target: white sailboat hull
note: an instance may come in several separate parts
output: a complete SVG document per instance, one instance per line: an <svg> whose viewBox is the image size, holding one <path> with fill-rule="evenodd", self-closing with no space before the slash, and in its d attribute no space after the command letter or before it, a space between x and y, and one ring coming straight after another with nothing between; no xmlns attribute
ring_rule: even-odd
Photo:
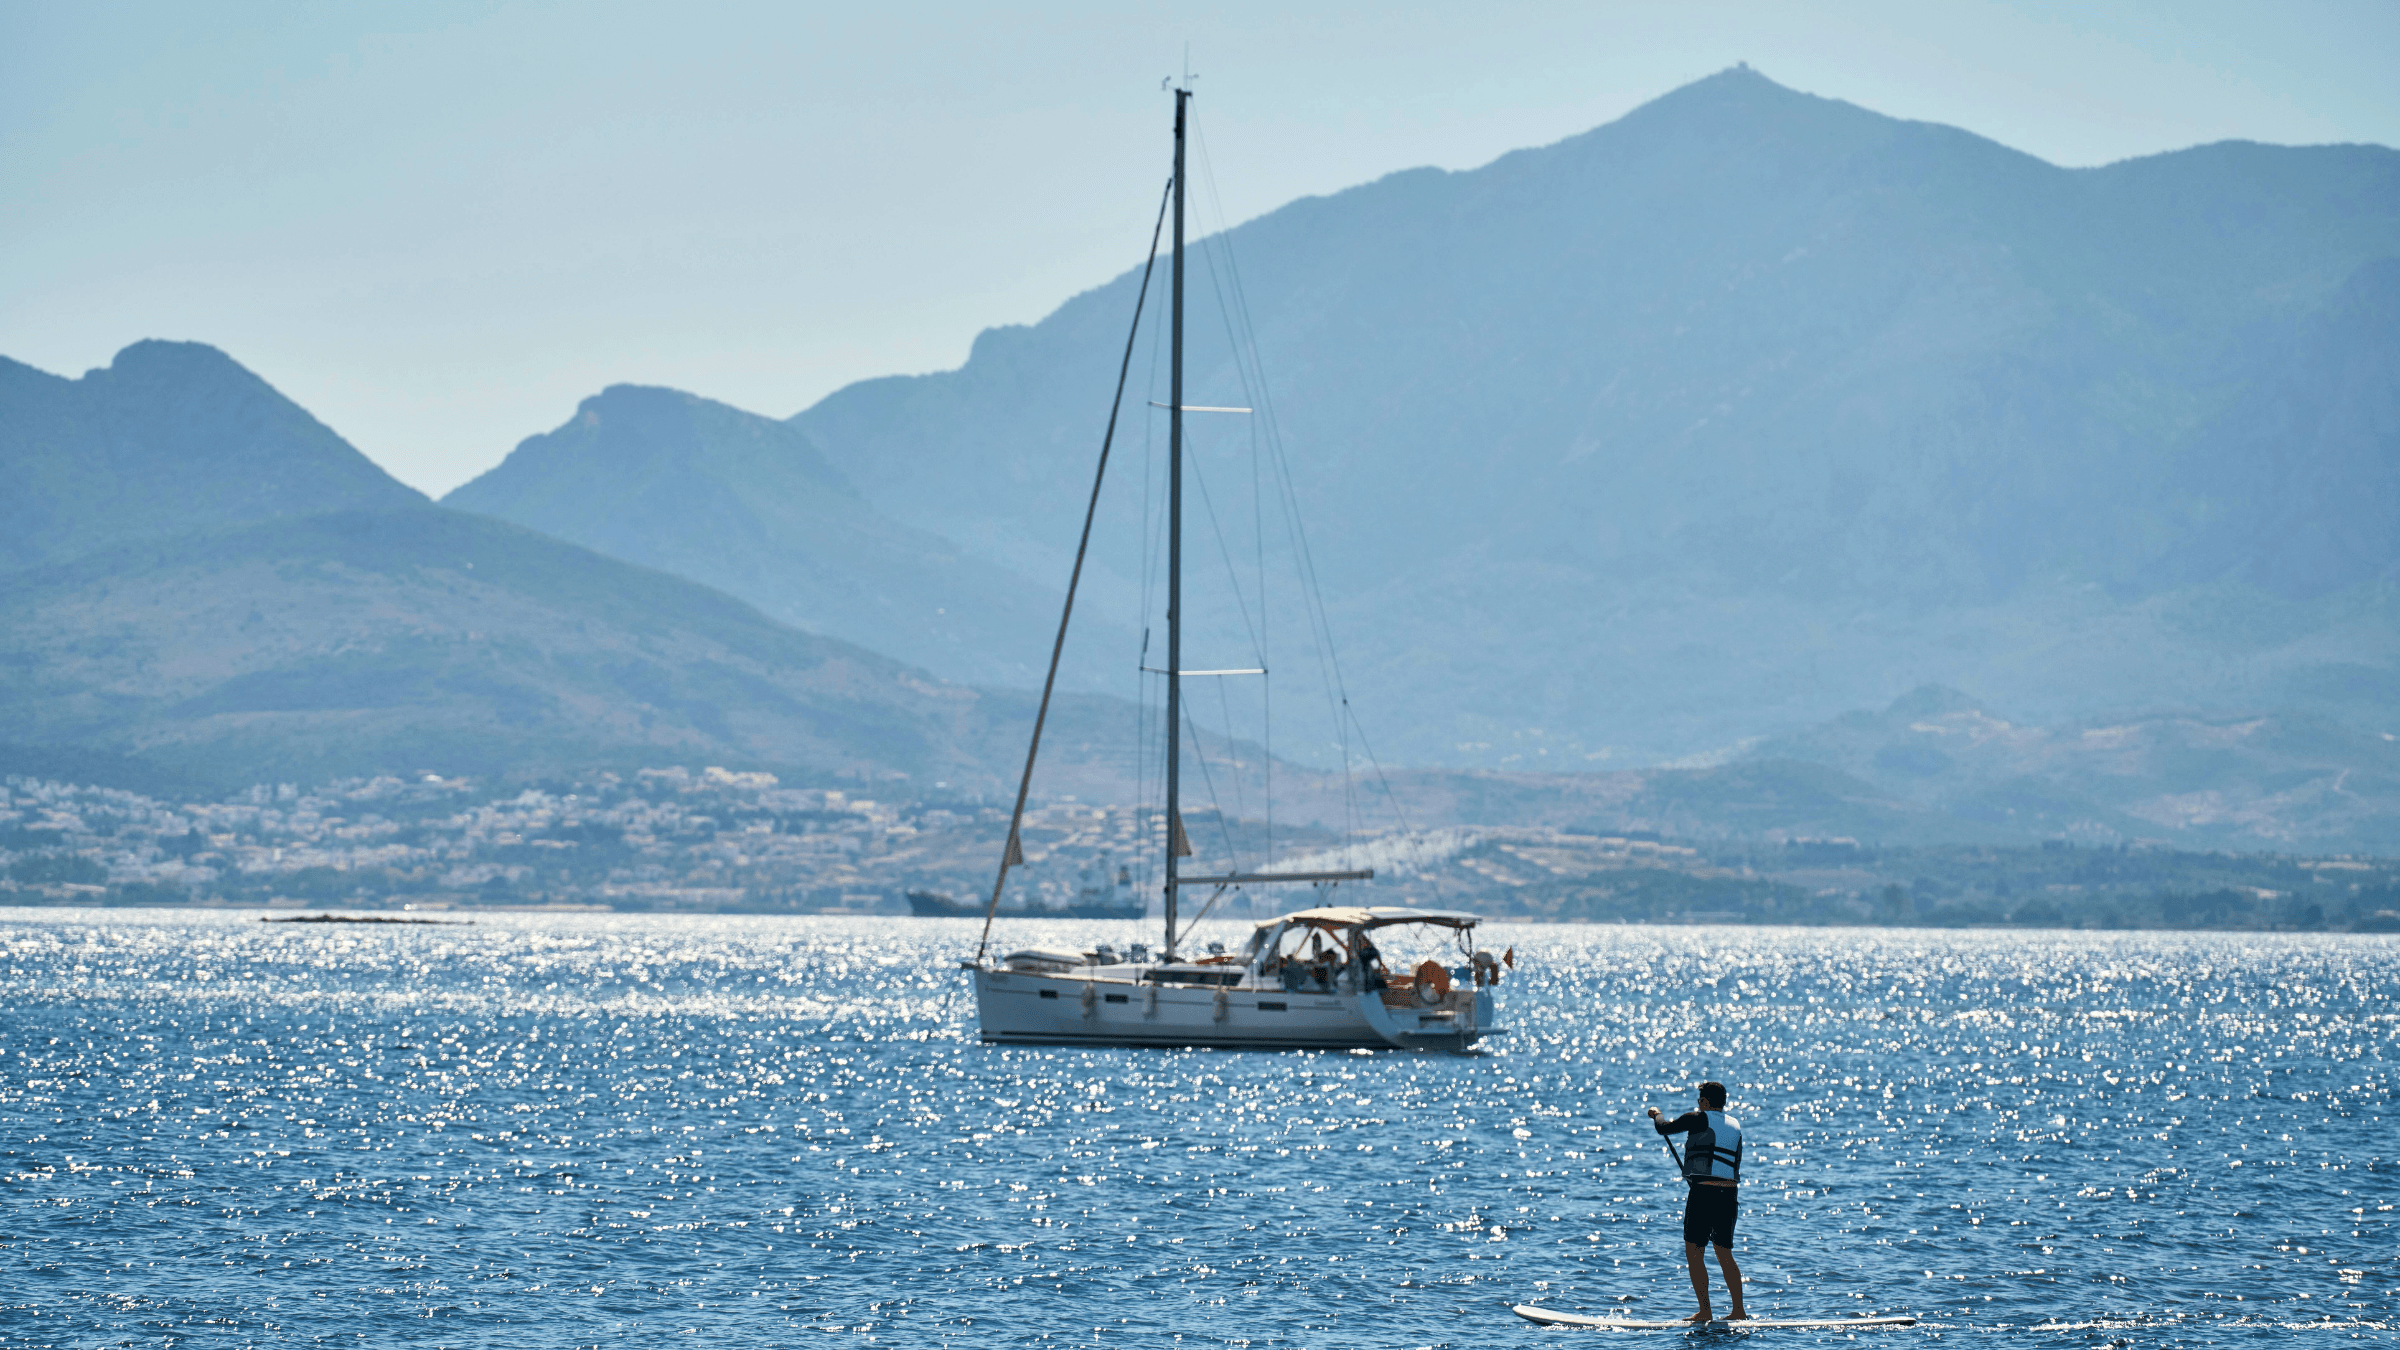
<svg viewBox="0 0 2400 1350"><path fill-rule="evenodd" d="M1451 997L1442 1008L1386 1008L1380 994L1291 991L1278 987L1188 985L980 968L973 970L981 1039L989 1043L1016 1043L1245 1048L1384 1048L1465 1049L1484 1037L1502 1033L1494 1000L1488 989Z"/></svg>

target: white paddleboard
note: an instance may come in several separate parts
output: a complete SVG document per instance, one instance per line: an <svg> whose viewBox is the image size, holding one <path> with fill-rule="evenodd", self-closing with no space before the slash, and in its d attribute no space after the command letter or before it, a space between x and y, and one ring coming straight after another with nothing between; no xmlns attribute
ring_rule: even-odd
<svg viewBox="0 0 2400 1350"><path fill-rule="evenodd" d="M1727 1329L1778 1328L1791 1329L1835 1329L1914 1326L1918 1320L1912 1316L1899 1315L1812 1319L1770 1319L1752 1318L1732 1323L1722 1319L1699 1325L1685 1320L1653 1321L1576 1314L1545 1309L1535 1305L1513 1305L1512 1309L1517 1315L1541 1325L1628 1330L1665 1330L1705 1325Z"/></svg>

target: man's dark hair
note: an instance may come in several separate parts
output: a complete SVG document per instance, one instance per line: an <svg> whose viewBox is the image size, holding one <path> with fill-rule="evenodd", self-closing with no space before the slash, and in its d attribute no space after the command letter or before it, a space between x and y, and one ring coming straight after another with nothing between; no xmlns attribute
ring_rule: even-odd
<svg viewBox="0 0 2400 1350"><path fill-rule="evenodd" d="M1720 1111L1725 1107L1727 1100L1727 1090L1721 1082L1710 1080L1699 1085L1698 1094L1703 1100Z"/></svg>

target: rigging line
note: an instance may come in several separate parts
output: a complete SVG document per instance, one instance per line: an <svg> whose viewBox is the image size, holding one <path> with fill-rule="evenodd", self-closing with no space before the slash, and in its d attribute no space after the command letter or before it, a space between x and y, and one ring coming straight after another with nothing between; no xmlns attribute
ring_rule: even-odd
<svg viewBox="0 0 2400 1350"><path fill-rule="evenodd" d="M1321 674L1343 755L1345 815L1352 828L1362 824L1348 744L1350 730L1363 728L1349 709L1347 692L1330 619L1298 503L1298 492L1272 411L1273 397L1265 385L1262 367L1254 400L1269 411L1267 434L1281 489L1280 499L1303 578L1304 611L1310 621L1312 642L1316 645ZM1248 307L1238 279L1238 265L1227 247L1228 272L1233 274L1237 308L1246 316Z"/></svg>
<svg viewBox="0 0 2400 1350"><path fill-rule="evenodd" d="M1304 558L1307 599L1315 603L1311 614L1322 634L1321 660L1330 672L1340 738L1344 745L1346 816L1358 821L1359 813L1349 776L1347 741L1350 730L1358 734L1361 748L1403 832L1413 840L1418 833L1400 803L1348 697L1337 648L1332 639L1329 609L1324 606L1313 558L1297 506L1296 485L1291 482L1288 456L1283 453L1272 393L1267 387L1263 363L1228 231L1221 231L1204 242L1203 256L1210 266L1212 289L1216 289L1246 396L1265 416L1253 419L1254 452L1261 421L1281 472L1281 484L1288 509L1287 523ZM1213 197L1215 186L1203 141L1202 154L1203 173ZM1221 251L1231 296L1217 275L1217 254ZM1256 385L1241 359L1245 349L1256 374ZM1236 315L1243 331L1239 337L1233 331Z"/></svg>
<svg viewBox="0 0 2400 1350"><path fill-rule="evenodd" d="M1314 602L1314 617L1322 626L1322 658L1329 663L1339 702L1337 725L1344 748L1346 816L1357 815L1347 759L1348 732L1353 729L1404 834L1421 843L1395 793L1348 696L1314 564L1297 511L1296 491L1290 481L1288 456L1283 453L1278 418L1257 343L1255 326L1224 216L1204 133L1195 126L1203 178L1220 229L1204 241L1203 256L1210 266L1212 288L1218 289L1220 312L1227 320L1229 340L1247 397L1263 416L1253 419L1254 444L1261 421L1282 473L1282 482L1290 508L1289 519L1304 558L1305 598ZM1254 390L1242 361L1245 343L1230 331L1237 315L1258 380ZM1230 283L1231 303L1218 283L1215 254L1222 251L1226 276Z"/></svg>
<svg viewBox="0 0 2400 1350"><path fill-rule="evenodd" d="M1264 564L1264 540L1265 536L1261 466L1261 434L1254 417L1247 436L1252 484L1254 571L1258 586L1258 642L1262 667L1267 665L1266 657L1271 644L1267 574ZM1262 809L1264 821L1263 859L1270 866L1276 855L1274 845L1273 744L1270 676L1261 678Z"/></svg>
<svg viewBox="0 0 2400 1350"><path fill-rule="evenodd" d="M1238 574L1231 561L1220 523L1217 518L1196 458L1194 468L1228 574L1259 664L1267 666L1262 624L1252 625L1247 602L1242 595ZM1211 286L1217 297L1221 318L1227 314L1225 294L1218 282L1210 246L1204 239L1201 252L1209 271ZM1234 351L1237 377L1247 393L1251 386L1251 380L1242 363L1239 344L1229 317L1225 321L1230 348ZM1263 614L1265 588L1263 563L1258 573L1261 609ZM1255 463L1257 429L1254 424L1250 432Z"/></svg>
<svg viewBox="0 0 2400 1350"><path fill-rule="evenodd" d="M1273 775L1271 675L1261 677L1260 691L1262 710L1262 759L1261 764L1264 825L1265 833L1262 856L1265 864L1271 864L1275 856L1273 841Z"/></svg>
<svg viewBox="0 0 2400 1350"><path fill-rule="evenodd" d="M1221 527L1196 462L1195 471L1242 615L1260 665L1267 666L1266 618L1267 602L1262 495L1259 479L1260 432L1257 419L1251 419L1248 430L1253 492L1254 575L1258 589L1258 620L1253 624ZM1224 326L1238 379L1247 396L1254 387L1249 367L1260 360L1253 346L1245 363L1243 342L1237 333L1216 259L1215 235L1202 239L1201 254ZM1273 798L1270 766L1264 781L1266 829L1264 858L1274 857L1272 820ZM1272 764L1271 703L1262 689L1262 746L1267 766ZM1213 181L1204 145L1201 153L1204 180ZM1221 206L1219 210L1219 235L1224 233ZM1225 709L1229 734L1231 726L1229 707ZM1237 774L1237 797L1241 788Z"/></svg>
<svg viewBox="0 0 2400 1350"><path fill-rule="evenodd" d="M1187 705L1183 710L1184 720L1191 739L1194 760L1200 765L1206 790L1216 815L1229 860L1229 871L1241 871L1238 856L1222 804L1216 793L1196 724ZM1229 735L1228 758L1232 759L1231 742Z"/></svg>
<svg viewBox="0 0 2400 1350"><path fill-rule="evenodd" d="M1392 808L1410 842L1421 847L1422 843L1415 828L1409 821L1405 812L1368 740L1363 724L1357 721L1355 713L1345 699L1344 708L1350 715L1359 735L1361 745Z"/></svg>
<svg viewBox="0 0 2400 1350"><path fill-rule="evenodd" d="M1213 162L1199 118L1193 118L1193 130L1209 204L1216 217L1217 229L1200 241L1203 260L1209 271L1211 287L1217 296L1220 316L1226 327L1229 350L1246 397L1265 388L1262 358L1239 283L1238 268L1231 250L1230 233L1213 173ZM1261 646L1265 629L1266 595L1262 493L1258 481L1258 452L1261 434L1259 417L1250 419L1249 431L1253 474L1254 539L1259 590ZM1229 303L1226 282L1219 276L1218 253L1224 254L1224 271L1232 281L1232 299ZM1241 333L1235 332L1237 310ZM1266 408L1269 421L1273 416L1273 408Z"/></svg>
<svg viewBox="0 0 2400 1350"><path fill-rule="evenodd" d="M1226 223L1204 132L1195 118L1194 129L1210 205L1217 215L1219 230L1202 241L1212 273L1212 286L1216 285L1215 254L1221 250L1233 301L1227 304L1224 291L1220 289L1220 313L1227 319L1229 343L1243 380L1246 396L1253 392L1249 369L1257 371L1255 392L1267 392L1263 361L1231 239L1231 229ZM1280 446L1280 429L1274 426L1276 414L1270 399L1264 402L1254 397L1252 401L1270 425L1268 435ZM1262 418L1252 418L1254 442ZM1238 339L1231 330L1237 322L1243 334ZM1241 360L1246 353L1250 369L1242 368Z"/></svg>
<svg viewBox="0 0 2400 1350"><path fill-rule="evenodd" d="M1225 254L1225 273L1233 269L1229 243L1222 242L1224 231L1220 202L1218 209L1220 230L1202 241L1201 253L1219 309L1240 384L1255 407L1258 401L1252 394L1263 385L1263 360L1256 348L1254 334L1246 346L1234 320L1235 305L1229 301L1217 257L1221 248ZM1258 588L1258 619L1251 636L1261 665L1266 666L1268 595L1264 562L1263 488L1260 479L1260 419L1252 418L1248 429L1253 497L1254 574ZM1262 689L1262 744L1266 753L1265 792L1266 839L1264 857L1273 858L1271 697ZM1201 156L1204 181L1209 182L1212 201L1215 193L1212 167L1203 143ZM1221 552L1224 548L1221 526L1216 522L1211 501L1212 525L1217 528ZM1244 615L1246 626L1251 621L1245 604ZM1254 382L1252 371L1255 367L1260 371ZM1234 585L1239 600L1238 576ZM1234 571L1228 557L1229 575Z"/></svg>
<svg viewBox="0 0 2400 1350"><path fill-rule="evenodd" d="M1198 488L1212 528L1212 534L1219 548L1221 559L1226 567L1231 586L1257 661L1262 668L1266 667L1265 654L1256 629L1251 622L1246 600L1242 595L1237 571L1232 563L1219 520L1206 484L1200 456L1196 453L1187 456L1195 484Z"/></svg>
<svg viewBox="0 0 2400 1350"><path fill-rule="evenodd" d="M1149 609L1158 575L1157 554L1159 534L1156 528L1157 517L1164 509L1155 480L1157 452L1154 437L1157 420L1150 407L1143 411L1143 493L1141 505L1141 587L1138 599L1140 624L1147 634ZM1158 369L1165 327L1154 322L1151 327L1153 340L1147 386L1147 392L1158 393Z"/></svg>
<svg viewBox="0 0 2400 1350"><path fill-rule="evenodd" d="M1270 420L1268 444L1278 489L1277 502L1302 582L1303 613L1342 763L1344 815L1344 849L1352 847L1350 836L1359 818L1349 741L1351 725L1341 709L1344 698L1330 624L1300 516L1297 491L1278 431ZM1261 406L1271 407L1272 395L1264 389L1257 390Z"/></svg>
<svg viewBox="0 0 2400 1350"><path fill-rule="evenodd" d="M1222 897L1233 888L1220 884L1199 913L1185 930L1187 934L1196 930L1199 924L1207 918Z"/></svg>
<svg viewBox="0 0 2400 1350"><path fill-rule="evenodd" d="M1210 267L1212 287L1217 288L1221 314L1227 315L1228 339L1236 354L1236 367L1247 397L1266 412L1266 436L1279 469L1280 505L1284 511L1287 530L1294 538L1295 563L1303 563L1304 608L1336 734L1343 751L1346 849L1348 828L1358 822L1359 812L1347 745L1348 733L1356 718L1345 716L1346 690L1332 642L1330 618L1324 606L1299 519L1296 488L1290 480L1288 456L1284 454L1248 308L1229 241L1219 236L1204 241L1202 255ZM1226 274L1231 278L1233 295L1230 301L1218 280L1215 253L1223 248ZM1256 383L1241 358L1246 342L1232 330L1237 312L1247 333L1248 360L1257 367ZM1203 149L1204 174L1208 163Z"/></svg>
<svg viewBox="0 0 2400 1350"><path fill-rule="evenodd" d="M1192 472L1212 528L1212 533L1227 571L1233 594L1257 659L1262 668L1267 665L1265 647L1260 627L1252 621L1247 601L1243 595L1237 568L1232 564L1220 517L1214 510L1213 496L1209 491L1201 458L1195 455L1191 460ZM1221 708L1224 721L1237 815L1246 818L1246 803L1239 760L1233 749L1233 720L1230 715L1229 696L1219 681ZM1225 310L1225 297L1221 286L1217 284L1214 265L1210 263L1212 289L1216 292L1221 316ZM1229 320L1226 327L1230 346L1235 350L1237 371L1241 371L1238 343ZM1268 794L1265 809L1271 822L1272 800L1271 778L1263 785ZM1264 574L1263 565L1258 573L1262 612L1264 604ZM1266 858L1272 858L1272 827L1269 823ZM1266 761L1271 764L1272 749L1270 740L1262 748ZM1256 461L1256 428L1251 431L1254 466ZM1202 255L1205 263L1211 256L1207 244L1203 240ZM1241 376L1245 389L1249 387L1248 377L1245 372ZM1230 835L1228 831L1228 846L1230 850Z"/></svg>
<svg viewBox="0 0 2400 1350"><path fill-rule="evenodd" d="M1140 581L1136 622L1143 634L1143 659L1138 664L1145 666L1153 628L1150 617L1160 581L1160 547L1165 535L1160 523L1167 509L1167 493L1160 487L1160 448L1155 438L1159 420L1153 413L1155 396L1140 411L1143 418L1143 486L1140 507ZM1155 684L1145 675L1137 675L1138 691L1135 709L1137 758L1136 794L1142 820L1163 819L1165 725L1155 714L1161 705L1149 703L1155 689L1163 689L1163 682ZM1160 367L1169 326L1153 319L1150 326L1152 338L1146 389L1153 396L1160 392ZM1140 884L1147 890L1155 880L1159 854L1146 850L1139 855ZM1155 782L1147 776L1153 763L1161 769L1161 778Z"/></svg>
<svg viewBox="0 0 2400 1350"><path fill-rule="evenodd" d="M1137 696L1134 701L1136 760L1134 784L1136 789L1135 818L1138 830L1140 821L1147 819L1148 803L1146 769L1148 747L1146 735L1148 678L1137 670ZM1145 855L1137 855L1137 864L1141 869L1142 884L1147 888L1149 872ZM1146 661L1148 633L1144 630L1144 665Z"/></svg>
<svg viewBox="0 0 2400 1350"><path fill-rule="evenodd" d="M1228 328L1229 347L1247 398L1264 416L1252 419L1254 437L1261 421L1277 468L1281 505L1303 581L1303 607L1342 757L1345 849L1351 848L1350 835L1360 816L1348 747L1352 719L1344 716L1347 699L1319 582L1299 519L1297 495L1280 434L1280 422L1266 379L1255 328L1213 174L1213 160L1197 118L1193 124L1203 179L1220 228L1202 240L1202 252ZM1215 256L1221 249L1232 299L1218 280ZM1233 334L1237 316L1242 336Z"/></svg>
<svg viewBox="0 0 2400 1350"><path fill-rule="evenodd" d="M1076 591L1083 568L1118 419L1157 248L1173 186L1171 181L1161 202L1129 332L1080 537L1021 780L975 959L979 967L987 951L991 926L1004 891L1010 864L1021 856L1021 827L1040 740L1063 652Z"/></svg>
<svg viewBox="0 0 2400 1350"><path fill-rule="evenodd" d="M1233 737L1234 722L1230 715L1229 698L1227 686L1230 681L1219 679L1214 681L1220 696L1221 713L1228 738L1228 756L1233 789L1236 800L1236 818L1247 818L1243 792L1241 764ZM1271 859L1271 854L1264 857Z"/></svg>

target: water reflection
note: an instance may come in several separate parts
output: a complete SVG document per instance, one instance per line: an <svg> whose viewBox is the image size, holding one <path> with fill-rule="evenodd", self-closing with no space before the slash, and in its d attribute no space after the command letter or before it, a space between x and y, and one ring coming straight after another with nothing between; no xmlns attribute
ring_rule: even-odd
<svg viewBox="0 0 2400 1350"><path fill-rule="evenodd" d="M1729 1081L1752 1140L1740 1239L1754 1311L1791 1317L1906 1308L1955 1333L2082 1344L2128 1335L2202 1345L2278 1337L2300 1322L2376 1336L2392 1313L2394 946L2386 937L1583 928L1500 929L1521 967L1502 989L1517 1034L1477 1056L984 1048L954 965L974 929L952 921L504 916L453 929L265 925L226 915L17 910L0 913L0 1166L9 1206L0 1331L24 1343L458 1343L498 1334L524 1346L635 1342L675 1333L732 1345L811 1326L864 1342L961 1343L1532 1344L1562 1336L1515 1322L1505 1301L1671 1317L1689 1307L1679 1248L1680 1185L1638 1111L1686 1104L1696 1077ZM1129 925L1016 923L1017 945L1137 939Z"/></svg>

